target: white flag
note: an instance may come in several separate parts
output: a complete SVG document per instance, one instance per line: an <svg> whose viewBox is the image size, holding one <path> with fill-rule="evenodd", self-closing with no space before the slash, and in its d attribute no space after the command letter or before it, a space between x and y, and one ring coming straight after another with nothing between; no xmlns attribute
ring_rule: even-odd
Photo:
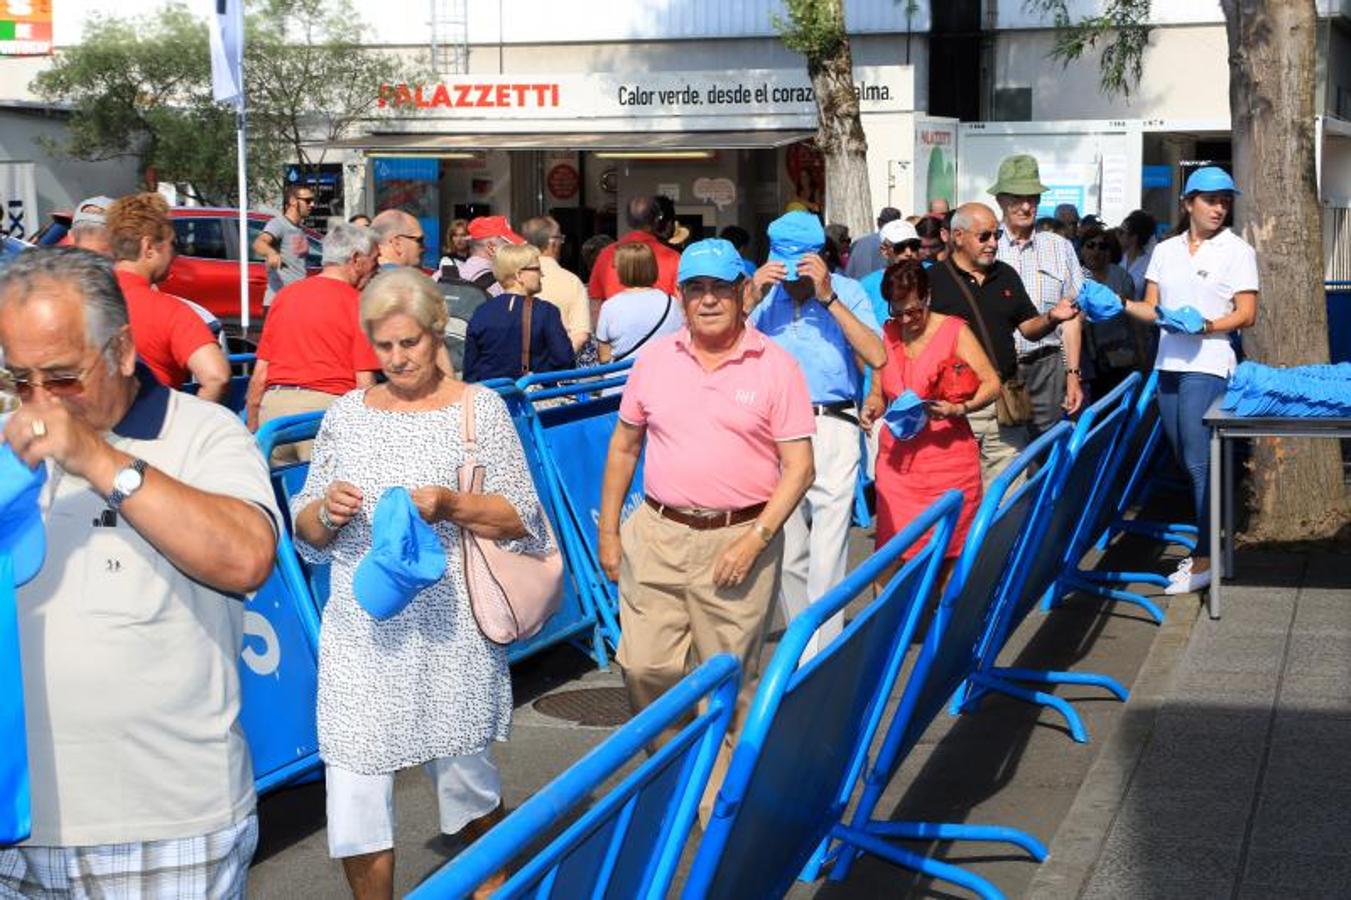
<svg viewBox="0 0 1351 900"><path fill-rule="evenodd" d="M214 0L214 12L209 21L209 29L213 92L214 98L220 102L243 103L243 49L244 35L243 0Z"/></svg>

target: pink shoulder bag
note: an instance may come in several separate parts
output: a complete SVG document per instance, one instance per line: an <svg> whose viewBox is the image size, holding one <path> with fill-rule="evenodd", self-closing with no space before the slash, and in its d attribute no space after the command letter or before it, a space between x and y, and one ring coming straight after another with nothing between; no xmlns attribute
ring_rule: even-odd
<svg viewBox="0 0 1351 900"><path fill-rule="evenodd" d="M461 547L472 612L482 633L493 643L508 644L535 635L558 608L563 588L563 561L546 516L543 527L554 548L542 555L514 552L500 546L496 541L480 537L461 526ZM459 489L464 493L482 494L486 469L477 462L474 411L475 386L466 386L462 404L462 430L465 458L458 472Z"/></svg>

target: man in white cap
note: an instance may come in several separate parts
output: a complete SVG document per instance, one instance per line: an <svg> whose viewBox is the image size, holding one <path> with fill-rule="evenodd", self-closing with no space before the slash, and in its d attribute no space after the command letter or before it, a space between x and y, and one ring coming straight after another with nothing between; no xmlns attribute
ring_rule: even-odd
<svg viewBox="0 0 1351 900"><path fill-rule="evenodd" d="M76 207L68 237L70 245L108 256L112 254L110 234L106 225L106 211L114 202L113 198L101 195L84 199Z"/></svg>

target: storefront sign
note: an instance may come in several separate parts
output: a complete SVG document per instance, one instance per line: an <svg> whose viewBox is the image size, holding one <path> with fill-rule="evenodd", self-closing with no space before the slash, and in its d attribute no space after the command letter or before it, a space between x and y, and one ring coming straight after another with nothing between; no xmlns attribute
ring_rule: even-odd
<svg viewBox="0 0 1351 900"><path fill-rule="evenodd" d="M730 79L726 71L611 73L523 77L475 75L438 83L381 85L377 106L398 115L421 118L554 119L745 115L816 115L815 94L805 68L780 70L748 70ZM910 66L856 66L854 87L862 113L912 110L914 95L913 70Z"/></svg>
<svg viewBox="0 0 1351 900"><path fill-rule="evenodd" d="M735 203L737 194L734 182L726 178L699 178L694 181L693 188L693 193L696 199L712 204L720 210Z"/></svg>
<svg viewBox="0 0 1351 900"><path fill-rule="evenodd" d="M409 213L417 219L425 234L422 262L426 268L434 268L439 260L440 237L439 218L439 165L437 159L405 158L379 158L372 162L375 184L375 212L396 208Z"/></svg>
<svg viewBox="0 0 1351 900"><path fill-rule="evenodd" d="M43 56L52 54L52 17L51 0L0 0L0 56Z"/></svg>

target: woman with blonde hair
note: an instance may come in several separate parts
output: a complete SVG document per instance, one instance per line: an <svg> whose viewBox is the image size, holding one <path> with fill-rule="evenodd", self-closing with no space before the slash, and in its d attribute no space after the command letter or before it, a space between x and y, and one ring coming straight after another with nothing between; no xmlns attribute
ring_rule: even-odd
<svg viewBox="0 0 1351 900"><path fill-rule="evenodd" d="M362 293L359 317L388 381L344 394L327 409L316 439L304 489L290 502L299 553L310 564L331 563L331 590L320 624L317 720L320 751L326 767L328 840L331 857L340 858L353 893L358 899L393 896L393 783L398 770L423 765L435 784L441 832L473 841L502 817L500 777L489 748L509 735L513 700L505 648L484 638L472 614L460 546L461 528L518 552L542 553L550 539L518 436L504 403L493 391L477 390L467 399L465 387L436 364L446 317L444 302L432 281L416 269L402 268L379 274ZM407 527L431 530L445 563L411 581L403 554L388 554L389 505L404 512ZM464 402L472 402L478 442L476 458L486 469L483 493L458 492L457 472L465 457L461 434ZM496 876L481 889L485 893L502 879ZM373 600L397 592L397 601Z"/></svg>
<svg viewBox="0 0 1351 900"><path fill-rule="evenodd" d="M493 272L503 292L479 306L474 312L467 329L464 352L464 381L473 382L502 377L515 380L531 372L555 371L574 367L574 354L558 308L551 303L535 299L542 287L539 250L531 244L500 246L493 259Z"/></svg>

